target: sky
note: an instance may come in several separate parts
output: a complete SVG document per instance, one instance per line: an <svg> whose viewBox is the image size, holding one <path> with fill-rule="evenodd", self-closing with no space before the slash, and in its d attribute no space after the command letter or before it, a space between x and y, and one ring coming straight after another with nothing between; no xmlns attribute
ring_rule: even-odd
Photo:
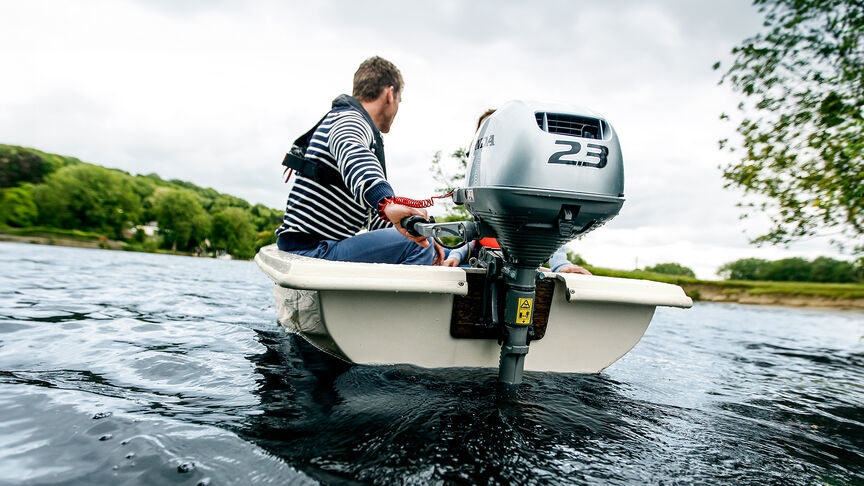
<svg viewBox="0 0 864 486"><path fill-rule="evenodd" d="M338 93L350 93L353 74L361 61L377 54L397 64L405 80L404 98L390 133L384 135L389 179L398 195L424 199L434 194L436 185L429 171L432 155L468 145L481 112L515 99L559 102L586 106L602 114L617 130L624 156L626 201L620 215L600 229L567 245L591 264L624 270L675 261L693 269L700 278L714 278L720 265L740 258L849 257L834 252L826 238L816 238L787 247L755 247L747 241L768 229L768 218L758 213L741 222L741 190L725 188L719 167L733 161L733 154L719 151L717 141L735 132L719 115L734 110L740 100L711 67L717 61L729 63L731 48L761 29L761 15L745 0L592 1L529 1L316 1L140 0L84 1L0 0L0 66L0 143L31 147L138 174L156 173L165 179L178 178L275 208L283 208L289 187L283 183L281 160L293 140L318 121Z"/></svg>

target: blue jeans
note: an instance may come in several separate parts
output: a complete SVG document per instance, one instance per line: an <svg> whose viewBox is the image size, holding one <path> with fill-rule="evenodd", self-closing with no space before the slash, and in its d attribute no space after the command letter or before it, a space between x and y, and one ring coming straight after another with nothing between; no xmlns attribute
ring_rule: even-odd
<svg viewBox="0 0 864 486"><path fill-rule="evenodd" d="M431 241L429 248L424 248L404 236L394 228L387 228L364 233L342 240L321 240L317 247L305 250L291 250L292 253L310 257L334 261L424 265L431 265L435 256L435 251Z"/></svg>

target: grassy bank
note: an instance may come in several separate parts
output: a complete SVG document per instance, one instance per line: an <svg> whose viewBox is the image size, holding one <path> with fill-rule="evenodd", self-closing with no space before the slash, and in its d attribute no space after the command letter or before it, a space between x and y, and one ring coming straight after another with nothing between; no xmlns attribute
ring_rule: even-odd
<svg viewBox="0 0 864 486"><path fill-rule="evenodd" d="M0 241L76 247L83 248L93 248L142 252L188 256L198 256L190 252L175 251L157 248L155 244L126 242L109 239L103 235L91 232L45 227L7 228L0 228Z"/></svg>
<svg viewBox="0 0 864 486"><path fill-rule="evenodd" d="M858 308L864 309L864 284L856 283L777 282L773 281L744 281L740 280L714 281L681 276L674 276L642 271L626 271L592 267L588 267L595 275L650 280L680 285L690 297L696 300L703 300L744 303L823 307Z"/></svg>
<svg viewBox="0 0 864 486"><path fill-rule="evenodd" d="M69 238L89 241L96 240L106 239L104 236L96 233L77 230L72 230L44 227L38 227L15 228L4 228L0 229L0 233L16 236L26 237L31 236L35 236L51 238Z"/></svg>

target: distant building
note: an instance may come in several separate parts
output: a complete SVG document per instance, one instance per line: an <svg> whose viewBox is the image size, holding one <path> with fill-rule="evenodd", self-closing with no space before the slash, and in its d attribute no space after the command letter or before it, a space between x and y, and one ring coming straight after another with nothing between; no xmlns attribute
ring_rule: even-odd
<svg viewBox="0 0 864 486"><path fill-rule="evenodd" d="M158 225L156 221L152 221L143 225L139 225L132 229L134 232L143 231L146 236L150 237L155 236L159 229Z"/></svg>

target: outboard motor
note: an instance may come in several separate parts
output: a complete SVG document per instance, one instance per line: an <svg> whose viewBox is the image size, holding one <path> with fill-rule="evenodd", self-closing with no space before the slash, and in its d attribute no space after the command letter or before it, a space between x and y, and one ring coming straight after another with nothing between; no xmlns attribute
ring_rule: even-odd
<svg viewBox="0 0 864 486"><path fill-rule="evenodd" d="M509 261L514 264L533 266L541 265L561 246L575 237L597 228L618 214L623 203L623 166L620 146L614 130L600 115L585 109L556 105L513 101L505 105L485 120L472 142L466 188L456 193L457 202L462 200L469 212L491 229Z"/></svg>
<svg viewBox="0 0 864 486"><path fill-rule="evenodd" d="M495 237L498 241L501 251L483 251L476 265L486 268L488 288L484 290L484 305L488 305L489 324L499 328L502 347L499 369L499 381L508 384L520 384L532 326L537 268L563 244L602 225L618 214L624 202L622 156L617 136L611 125L599 114L583 108L555 104L513 101L506 104L485 120L477 132L470 148L466 187L455 191L453 199L456 204L464 204L476 220L472 222L430 223L405 220L402 225L414 234L434 237L440 243L440 236L457 236L465 242L482 237Z"/></svg>

